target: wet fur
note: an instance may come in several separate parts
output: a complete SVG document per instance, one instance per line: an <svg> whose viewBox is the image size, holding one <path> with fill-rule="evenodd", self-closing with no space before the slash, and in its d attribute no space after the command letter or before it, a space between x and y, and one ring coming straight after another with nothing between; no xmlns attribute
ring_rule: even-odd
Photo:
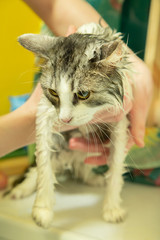
<svg viewBox="0 0 160 240"><path fill-rule="evenodd" d="M128 128L129 122L126 115L120 122L109 124L103 123L90 125L89 122L97 111L105 109L109 111L113 111L114 114L123 109L123 102L124 94L127 93L128 97L132 98L132 90L126 75L130 73L130 65L127 58L128 54L127 50L122 42L120 34L113 32L109 27L104 29L99 24L89 24L81 27L78 32L66 38L61 37L57 38L32 34L24 35L19 38L19 42L26 48L46 60L42 67L41 85L44 93L41 98L38 108L36 124L36 156L37 168L33 168L27 173L26 178L22 183L12 190L11 196L15 198L25 197L37 191L32 213L33 218L37 224L45 228L50 227L53 219L53 206L55 202L54 190L56 181L56 176L64 173L69 170L75 178L79 178L88 184L95 185L106 185L103 209L103 216L106 221L111 222L120 222L124 217L124 210L120 207L121 199L120 195L123 183L122 175L124 171L125 148L128 137ZM71 137L82 136L88 139L92 135L94 139L97 133L99 140L104 143L109 136L111 144L110 150L109 165L109 169L105 175L96 175L92 170L93 166L85 165L84 160L87 154L69 150L68 145L68 141ZM72 117L70 124L74 126L80 125L78 129L70 131L66 133L59 134L57 129L61 129L62 122L59 120ZM77 97L76 92L90 90L92 95L84 101L80 101ZM56 89L59 94L60 101L56 101L48 92L48 88Z"/></svg>

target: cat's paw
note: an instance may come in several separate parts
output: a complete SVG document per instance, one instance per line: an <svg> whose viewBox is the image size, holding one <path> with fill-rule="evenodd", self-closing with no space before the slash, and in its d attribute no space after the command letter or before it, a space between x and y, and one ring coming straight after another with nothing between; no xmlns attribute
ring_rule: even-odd
<svg viewBox="0 0 160 240"><path fill-rule="evenodd" d="M31 195L33 192L30 188L24 188L20 186L18 186L14 188L10 193L10 198L15 199L19 199L24 198Z"/></svg>
<svg viewBox="0 0 160 240"><path fill-rule="evenodd" d="M125 217L126 212L125 211L125 210L119 207L116 207L112 208L105 208L105 210L103 212L103 217L106 222L114 223L118 223L123 221Z"/></svg>
<svg viewBox="0 0 160 240"><path fill-rule="evenodd" d="M32 212L32 216L37 225L41 227L46 228L46 229L50 227L52 222L53 216L53 210L47 209L49 208L38 207L34 207Z"/></svg>

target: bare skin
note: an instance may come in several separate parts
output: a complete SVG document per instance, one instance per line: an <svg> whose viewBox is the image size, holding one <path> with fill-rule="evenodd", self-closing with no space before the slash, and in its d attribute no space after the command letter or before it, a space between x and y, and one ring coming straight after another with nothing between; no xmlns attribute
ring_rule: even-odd
<svg viewBox="0 0 160 240"><path fill-rule="evenodd" d="M94 22L98 23L100 18L101 18L98 12L86 2L82 0L67 0L67 3L64 2L64 0L24 0L34 11L48 26L55 35L60 36L65 36L68 29L70 25L74 25L77 28L86 23L93 22ZM104 27L108 24L102 19L101 23Z"/></svg>
<svg viewBox="0 0 160 240"><path fill-rule="evenodd" d="M35 122L37 105L40 99L42 92L40 85L39 83L38 85L28 101L19 108L12 112L6 115L0 117L0 156L2 156L14 150L27 145L34 142L35 140Z"/></svg>

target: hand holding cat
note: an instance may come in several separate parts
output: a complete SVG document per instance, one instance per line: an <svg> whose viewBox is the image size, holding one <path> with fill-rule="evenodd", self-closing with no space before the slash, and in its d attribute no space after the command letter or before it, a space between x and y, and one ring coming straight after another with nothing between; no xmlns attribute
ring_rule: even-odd
<svg viewBox="0 0 160 240"><path fill-rule="evenodd" d="M101 120L107 122L115 122L120 120L124 117L124 112L129 113L131 125L130 130L131 136L129 140L128 150L134 143L141 147L145 146L143 141L145 130L145 126L148 112L152 96L152 78L151 74L149 70L143 61L133 54L131 54L131 60L134 66L134 80L136 87L134 90L134 101L132 102L126 97L124 97L124 111L119 112L116 116L106 111L100 114L99 119L101 116ZM13 151L13 150L31 143L35 141L35 120L37 105L39 101L41 94L42 90L39 83L35 90L27 102L21 107L15 111L8 114L0 118L0 130L1 136L0 143L0 156L2 156L9 152ZM79 150L86 151L86 143L84 139L76 139L70 139L70 148ZM90 151L94 151L95 148L93 144L90 145ZM63 130L67 130L71 129L71 125L70 127L64 126ZM100 164L105 161L104 157L104 155L101 163L100 158L97 164ZM104 152L103 148L99 147L99 152ZM106 148L105 155L108 154L108 150ZM10 141L8 141L8 136L10 136ZM96 115L94 120L98 119Z"/></svg>
<svg viewBox="0 0 160 240"><path fill-rule="evenodd" d="M134 99L132 102L127 96L127 94L124 94L124 101L123 110L121 110L115 115L112 110L110 111L103 111L94 116L93 122L103 122L107 123L120 121L126 113L129 113L130 121L130 137L128 142L127 149L129 150L133 144L137 144L140 148L144 146L144 138L146 121L149 108L152 96L152 77L150 72L144 62L140 59L129 49L130 53L130 60L132 63L134 71L133 78L133 82L135 83L134 94ZM97 151L102 153L102 155L98 157L90 157L86 159L86 163L101 164L106 164L106 157L109 153L108 149L99 143L97 147L94 142L90 142L89 150L92 152L97 152ZM88 140L86 143L86 140L81 138L72 138L70 141L70 148L84 151L88 151ZM70 26L66 35L67 36L71 34L77 30L74 26ZM73 127L69 126L62 126L62 131L70 130ZM130 79L127 80L130 81Z"/></svg>
<svg viewBox="0 0 160 240"><path fill-rule="evenodd" d="M134 94L133 106L130 113L131 128L130 131L133 139L133 143L137 144L140 147L144 147L144 139L146 122L153 94L153 82L152 75L149 69L145 63L135 55L131 55L130 57L132 62L134 71L135 71L134 76L135 85Z"/></svg>
<svg viewBox="0 0 160 240"><path fill-rule="evenodd" d="M39 83L36 88L28 100L20 107L14 111L0 117L0 156L3 156L8 153L14 150L32 143L35 141L35 121L36 117L37 105L40 99L42 92L42 90Z"/></svg>
<svg viewBox="0 0 160 240"><path fill-rule="evenodd" d="M145 63L133 54L131 56L131 61L134 62L134 67L135 71L134 75L134 79L136 86L134 93L134 102L129 101L125 96L124 99L124 108L126 112L130 112L130 120L131 124L130 133L131 135L128 147L129 149L134 143L143 148L144 144L143 138L144 138L146 120L149 107L152 96L152 79L151 74ZM53 32L58 35L64 35L68 36L76 31L76 28L87 22L96 22L100 16L90 5L83 1L75 1L73 5L72 0L68 2L68 4L64 6L63 0L59 2L55 8L50 7L53 11L49 12L40 10L45 9L46 1L42 1L40 5L38 1L34 2L34 6L31 0L24 0L48 25ZM70 144L70 148L74 149L83 150L85 151L85 147L86 145L85 140L71 139ZM123 118L124 114L122 110L117 116L109 115L107 111L102 114L104 118L103 120L106 122L118 121ZM69 18L67 14L63 12L68 10L73 9ZM74 22L75 26L72 25L68 30L66 35L66 28ZM102 19L102 25L105 26L108 24ZM61 16L67 16L63 18L58 18L59 14ZM45 3L42 8L41 4ZM59 19L62 21L59 24ZM72 6L72 8L69 7Z"/></svg>

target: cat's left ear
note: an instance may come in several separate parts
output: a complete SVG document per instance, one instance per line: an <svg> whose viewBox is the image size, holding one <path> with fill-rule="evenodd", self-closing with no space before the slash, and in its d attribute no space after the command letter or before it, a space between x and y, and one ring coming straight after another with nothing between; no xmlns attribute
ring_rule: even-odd
<svg viewBox="0 0 160 240"><path fill-rule="evenodd" d="M102 45L101 50L101 61L106 60L104 61L115 63L115 62L120 61L124 53L124 49L123 42L121 41L114 41L113 43L109 43Z"/></svg>
<svg viewBox="0 0 160 240"><path fill-rule="evenodd" d="M25 35L21 35L18 39L18 42L25 48L31 51L41 57L45 58L49 58L48 55L49 52L53 47L56 41L56 37L52 37L44 35L36 34L23 34Z"/></svg>

